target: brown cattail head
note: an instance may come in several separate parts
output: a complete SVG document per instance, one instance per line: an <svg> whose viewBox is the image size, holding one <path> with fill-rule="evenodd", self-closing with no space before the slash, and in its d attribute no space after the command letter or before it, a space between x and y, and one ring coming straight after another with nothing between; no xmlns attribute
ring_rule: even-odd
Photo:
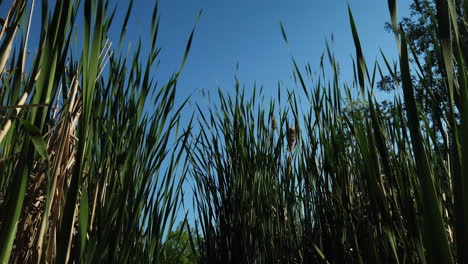
<svg viewBox="0 0 468 264"><path fill-rule="evenodd" d="M287 171L288 175L291 175L292 169L292 163L293 159L291 155L288 156L287 165Z"/></svg>
<svg viewBox="0 0 468 264"><path fill-rule="evenodd" d="M276 118L272 115L271 114L272 125L272 129L275 130L277 129L277 123Z"/></svg>
<svg viewBox="0 0 468 264"><path fill-rule="evenodd" d="M292 151L294 149L296 141L296 133L295 128L291 127L289 127L287 134L288 147L289 151Z"/></svg>

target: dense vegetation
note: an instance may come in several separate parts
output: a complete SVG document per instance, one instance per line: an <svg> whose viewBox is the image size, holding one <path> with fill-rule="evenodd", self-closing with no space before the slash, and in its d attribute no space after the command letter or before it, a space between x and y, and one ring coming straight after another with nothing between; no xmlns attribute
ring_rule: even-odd
<svg viewBox="0 0 468 264"><path fill-rule="evenodd" d="M468 241L468 181L467 177L468 151L467 38L468 0L415 1L413 8L425 19L424 26L415 27L407 20L400 26L397 20L397 1L388 0L391 22L388 27L395 36L400 61L393 64L382 53L383 65L375 62L371 68L366 63L351 9L349 15L356 53L353 83L347 84L339 78L339 65L328 45L326 55L333 73L329 75L322 63L320 75L314 75L309 65L303 70L292 58L297 89L278 88L278 98L268 101L256 87L247 95L237 81L234 94L219 93L220 103L207 111L201 107L194 125L190 122L179 129L181 107L174 107L174 100L179 72L160 87L150 73L159 52L156 43L159 24L156 5L152 18L149 48L140 44L134 54L121 55L105 38L116 13L103 0L84 0L82 14L78 13L79 2L58 1L53 7L42 1L42 24L38 52L28 61L27 47L33 4L26 1L15 1L4 21L0 35L0 115L0 262L52 262L185 263L468 263L468 253L464 248ZM173 232L175 217L180 208L182 184L187 176L194 182L195 223L184 222ZM72 25L79 14L84 16L82 49L77 59L70 47ZM375 89L399 89L404 96L395 98L388 109L375 97ZM122 43L132 4L132 0L122 26ZM181 69L187 57L194 32L191 32ZM149 114L144 110L146 104L156 105ZM141 58L141 49L147 49L149 56ZM287 31L281 26L284 39L287 45Z"/></svg>
<svg viewBox="0 0 468 264"><path fill-rule="evenodd" d="M160 51L156 45L159 25L157 3L151 18L150 43L138 43L134 53L123 55L107 37L115 12L105 1L82 1L83 11L78 12L80 1L58 1L50 7L48 1L41 1L42 17L33 18L34 1L14 1L2 27L0 57L1 87L0 178L0 262L31 263L40 261L62 263L68 261L87 263L160 263L163 250L163 238L166 231L171 230L180 202L181 189L186 167L180 158L189 135L178 132L180 115L174 104L178 72L164 84L153 79L154 65ZM31 22L41 18L41 32L36 54L28 54L28 39ZM77 16L82 16L81 50L72 52L72 29ZM122 25L120 41L124 39L131 6ZM144 112L150 106L156 106L151 113ZM146 58L139 55L145 48Z"/></svg>

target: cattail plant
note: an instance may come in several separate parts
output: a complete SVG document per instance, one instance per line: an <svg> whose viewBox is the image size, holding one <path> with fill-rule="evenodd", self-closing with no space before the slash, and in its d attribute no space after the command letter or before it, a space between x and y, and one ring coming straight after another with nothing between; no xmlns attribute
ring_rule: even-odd
<svg viewBox="0 0 468 264"><path fill-rule="evenodd" d="M433 40L437 55L444 65L446 98L439 98L443 111L436 107L431 119L424 113L416 99L411 73L416 72L419 79L431 74L420 67L419 59L409 44L408 38L398 25L396 0L388 0L390 15L397 44L401 84L396 75L396 69L382 53L383 65L375 61L373 69L367 66L354 19L350 9L349 16L356 52L353 85L340 81L338 64L328 44L324 55L328 57L333 74L328 82L324 65L320 65L321 75L313 75L309 65L304 74L293 58L294 78L301 89L288 91L288 104L279 107L280 98L266 103L271 109L265 110L261 103L253 101L258 95L255 89L250 100L236 83L235 95L220 94L220 108L212 108L208 117L200 110L200 132L192 135L193 144L189 151L191 167L190 174L195 180L194 194L201 240L200 247L204 263L464 263L468 261L465 245L468 237L466 225L467 205L466 193L467 136L467 87L466 46L459 32L466 29L466 5L450 0L436 1L436 13L432 14L434 26L428 34ZM378 73L383 80L386 69L402 90L402 97L395 95L391 112L385 113L374 92ZM265 116L272 120L272 113L279 114L278 133L271 133L270 123L265 123ZM442 130L431 124L443 124L445 151L441 151L436 134ZM357 87L358 98L353 98L351 87ZM284 38L287 44L285 28L281 27ZM293 119L294 126L289 124L288 119ZM422 78L426 89L431 89Z"/></svg>
<svg viewBox="0 0 468 264"><path fill-rule="evenodd" d="M278 128L277 121L274 115L270 115L271 119L271 125L273 130L276 130Z"/></svg>
<svg viewBox="0 0 468 264"><path fill-rule="evenodd" d="M292 152L295 146L296 142L296 133L295 128L291 127L289 127L287 132L287 136L288 148L290 152Z"/></svg>
<svg viewBox="0 0 468 264"><path fill-rule="evenodd" d="M163 260L164 234L172 228L181 200L182 183L186 170L179 166L188 134L174 134L179 124L181 106L175 106L176 85L180 72L176 73L160 88L152 75L155 61L160 51L156 46L159 26L157 2L151 19L149 47L144 47L139 42L134 53L124 55L112 45L113 40L107 38L114 16L107 1L71 1L43 2L16 0L11 6L0 31L0 103L1 107L0 136L0 263L94 263L98 262L121 263L155 263ZM41 20L40 36L36 54L27 54L31 22ZM73 50L70 43L73 38L72 29L76 26L82 29L81 50ZM130 1L119 41L123 40L133 2ZM194 31L192 30L182 64L186 61ZM142 47L149 51L146 59L139 56ZM150 112L146 110L149 105L157 106Z"/></svg>

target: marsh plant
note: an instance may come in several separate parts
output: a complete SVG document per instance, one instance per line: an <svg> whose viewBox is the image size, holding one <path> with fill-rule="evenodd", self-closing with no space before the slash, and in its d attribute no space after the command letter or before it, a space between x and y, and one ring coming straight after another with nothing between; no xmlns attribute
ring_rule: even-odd
<svg viewBox="0 0 468 264"><path fill-rule="evenodd" d="M467 18L468 1L435 1L434 9L428 9L432 31L427 31L431 38L439 65L443 65L442 72L443 84L447 97L429 101L433 114L429 117L415 98L415 78L430 97L435 83L429 82L432 68L423 66L397 20L397 2L389 0L388 4L399 60L393 64L382 53L382 63L375 62L371 68L366 63L351 9L349 15L356 52L353 83L349 85L339 79L339 65L327 44L325 56L330 65L321 64L319 74L313 74L309 64L302 70L292 58L297 89L292 90L279 86L277 99L264 102L261 91L254 89L248 96L237 81L234 94L226 95L220 92L220 106L209 111L200 110L200 131L193 134L189 155L192 166L190 173L195 180L195 206L199 221L194 239L200 236L201 263L468 263L466 247L468 203L467 174L468 155L467 128L468 109L466 52L468 47L466 40ZM389 79L383 72L388 72L391 82L398 89L390 110L384 112L381 101L376 98L377 80ZM281 25L284 41L288 43L286 31Z"/></svg>
<svg viewBox="0 0 468 264"><path fill-rule="evenodd" d="M158 263L164 250L164 234L172 228L181 199L181 187L186 170L181 157L187 135L178 132L181 105L175 106L176 85L180 72L175 73L165 84L153 78L154 66L160 52L157 43L159 24L157 1L150 22L149 43L134 42L132 52L122 53L119 47L125 39L125 30L131 14L133 1L129 2L124 20L119 22L120 42L107 38L117 8L102 0L68 1L29 1L15 0L3 21L0 33L0 116L0 263L100 263ZM40 22L40 34L36 48L29 49L31 24ZM182 65L187 57L192 37L192 31ZM79 50L71 48L71 42L78 42ZM81 36L73 36L76 25ZM74 21L83 21L78 26Z"/></svg>
<svg viewBox="0 0 468 264"><path fill-rule="evenodd" d="M15 0L1 22L0 41L0 263L166 263L184 261L210 263L468 263L468 251L464 250L468 242L468 147L467 42L468 0L440 0L423 12L431 23L427 31L438 67L436 84L430 64L422 61L411 40L397 22L397 0L388 0L391 30L395 36L398 62L393 63L383 54L380 62L367 65L351 10L349 15L356 53L353 64L354 80L350 85L340 79L339 65L328 45L318 74L314 74L309 64L303 70L292 57L295 88L291 90L279 83L277 99L265 99L262 88L256 86L247 95L237 78L233 94L219 93L219 102L211 106L199 106L196 121L181 122L181 113L187 101L175 104L177 82L190 49L195 28L190 34L180 70L165 82L154 80L153 75L160 50L157 46L159 23L157 2L150 20L149 43L138 43L128 52L120 52L134 1L129 2L122 22L118 41L109 38L110 27L115 27L116 9L104 0L64 1L35 1ZM193 185L195 223L186 220L173 232L175 219L181 212L183 184L186 179ZM377 97L378 80L392 84L398 91L388 110ZM29 49L31 23L41 22L37 49ZM418 90L431 97L423 106L415 97L415 81ZM434 86L442 87L444 96L434 96ZM288 44L286 30L281 26L284 41Z"/></svg>

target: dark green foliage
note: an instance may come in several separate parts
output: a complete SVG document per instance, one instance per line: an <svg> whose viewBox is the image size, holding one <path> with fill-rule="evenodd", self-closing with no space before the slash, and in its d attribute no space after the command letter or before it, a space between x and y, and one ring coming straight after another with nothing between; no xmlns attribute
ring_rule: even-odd
<svg viewBox="0 0 468 264"><path fill-rule="evenodd" d="M191 234L189 233L195 230L189 231L186 222L181 222L175 230L169 232L165 239L163 254L161 259L161 263L168 264L193 264L198 263L200 257L200 253L198 248L192 248L190 242Z"/></svg>

